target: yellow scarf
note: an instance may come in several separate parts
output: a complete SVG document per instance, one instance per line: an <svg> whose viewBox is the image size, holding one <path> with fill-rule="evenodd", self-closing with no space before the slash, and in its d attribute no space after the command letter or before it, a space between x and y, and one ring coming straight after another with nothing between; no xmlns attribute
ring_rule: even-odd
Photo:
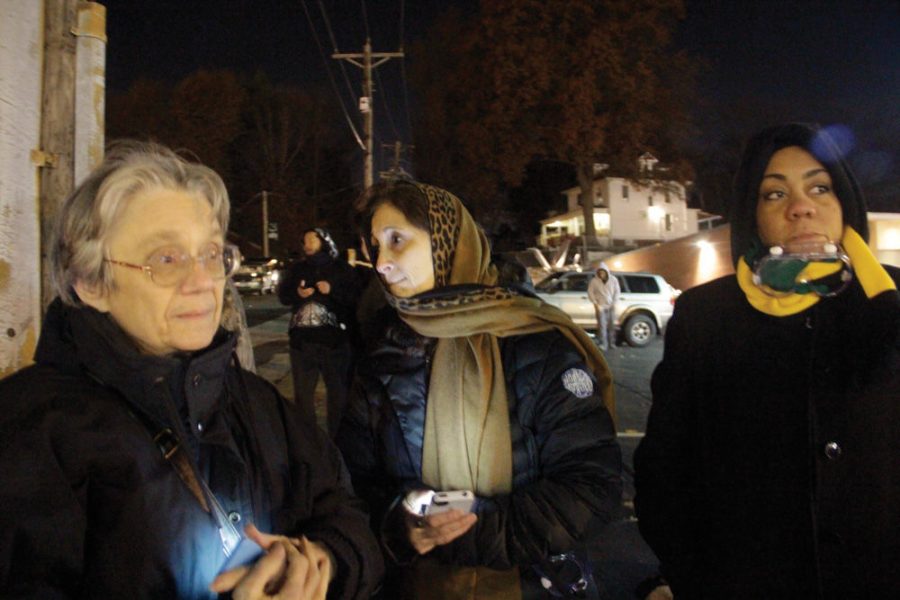
<svg viewBox="0 0 900 600"><path fill-rule="evenodd" d="M436 283L434 290L412 298L388 298L403 320L421 335L437 339L429 385L423 445L423 481L436 489L470 489L483 497L509 493L512 488L512 454L506 386L498 338L557 329L577 348L595 375L605 405L614 419L615 410L611 375L603 357L591 339L561 311L535 298L522 295L511 289L497 286L497 272L490 263L490 249L487 239L458 198L443 190L417 183L428 200Z"/></svg>
<svg viewBox="0 0 900 600"><path fill-rule="evenodd" d="M801 294L793 293L779 294L763 286L758 286L753 280L753 274L745 259L741 256L737 266L737 280L748 301L756 310L772 316L781 317L797 314L806 310L816 304L822 298L813 292ZM855 274L868 298L870 299L885 291L897 289L890 276L878 262L866 243L850 226L845 226L841 245L849 258ZM802 271L798 277L815 280L839 271L842 264L827 264L811 263Z"/></svg>

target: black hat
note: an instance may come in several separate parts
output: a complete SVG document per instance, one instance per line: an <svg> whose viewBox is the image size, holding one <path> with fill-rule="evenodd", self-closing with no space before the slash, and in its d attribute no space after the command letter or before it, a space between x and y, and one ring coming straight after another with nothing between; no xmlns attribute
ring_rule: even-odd
<svg viewBox="0 0 900 600"><path fill-rule="evenodd" d="M339 254L336 244L330 234L326 229L320 227L308 228L303 232L303 236L310 232L315 233L321 241L323 246L320 252L324 252L333 258L337 258Z"/></svg>
<svg viewBox="0 0 900 600"><path fill-rule="evenodd" d="M801 147L822 163L831 176L834 193L840 202L844 224L852 227L864 240L868 240L868 228L865 201L858 184L839 146L826 130L815 124L793 123L766 128L750 139L746 145L734 183L734 193L728 217L731 227L731 247L732 259L735 264L752 246L761 244L757 233L756 212L760 183L773 154L786 147L795 146Z"/></svg>

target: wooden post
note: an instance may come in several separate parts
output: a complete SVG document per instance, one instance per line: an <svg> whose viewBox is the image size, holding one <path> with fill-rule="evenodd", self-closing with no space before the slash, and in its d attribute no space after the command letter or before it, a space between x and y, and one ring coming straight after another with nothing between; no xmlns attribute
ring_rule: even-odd
<svg viewBox="0 0 900 600"><path fill-rule="evenodd" d="M50 276L47 245L59 206L72 189L74 182L76 39L72 32L77 28L78 0L44 0L44 57L40 160L41 172L40 181L41 255L42 305L45 310L53 298Z"/></svg>

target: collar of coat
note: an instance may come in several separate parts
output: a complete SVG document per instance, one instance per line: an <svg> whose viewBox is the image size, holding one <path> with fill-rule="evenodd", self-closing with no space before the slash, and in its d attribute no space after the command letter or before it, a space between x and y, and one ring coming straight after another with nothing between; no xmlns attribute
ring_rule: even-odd
<svg viewBox="0 0 900 600"><path fill-rule="evenodd" d="M52 366L67 374L86 375L102 385L113 389L123 396L131 409L158 426L171 426L170 414L160 398L160 389L165 388L177 402L188 395L200 401L189 402L188 409L192 420L205 422L218 407L224 388L229 364L236 341L233 334L220 329L208 348L194 353L181 353L164 356L153 356L140 353L125 333L109 316L89 307L66 306L58 298L49 306L35 356L35 362ZM188 386L201 387L206 393L187 392Z"/></svg>

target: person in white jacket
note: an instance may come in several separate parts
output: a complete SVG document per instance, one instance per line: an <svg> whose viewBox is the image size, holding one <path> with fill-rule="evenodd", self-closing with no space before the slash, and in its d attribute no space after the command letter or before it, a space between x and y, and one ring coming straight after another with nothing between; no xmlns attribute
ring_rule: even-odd
<svg viewBox="0 0 900 600"><path fill-rule="evenodd" d="M597 339L600 349L605 351L611 346L615 345L615 304L618 300L620 293L620 285L617 278L611 274L606 264L601 262L596 271L595 276L591 281L588 288L588 295L595 308L597 323Z"/></svg>

